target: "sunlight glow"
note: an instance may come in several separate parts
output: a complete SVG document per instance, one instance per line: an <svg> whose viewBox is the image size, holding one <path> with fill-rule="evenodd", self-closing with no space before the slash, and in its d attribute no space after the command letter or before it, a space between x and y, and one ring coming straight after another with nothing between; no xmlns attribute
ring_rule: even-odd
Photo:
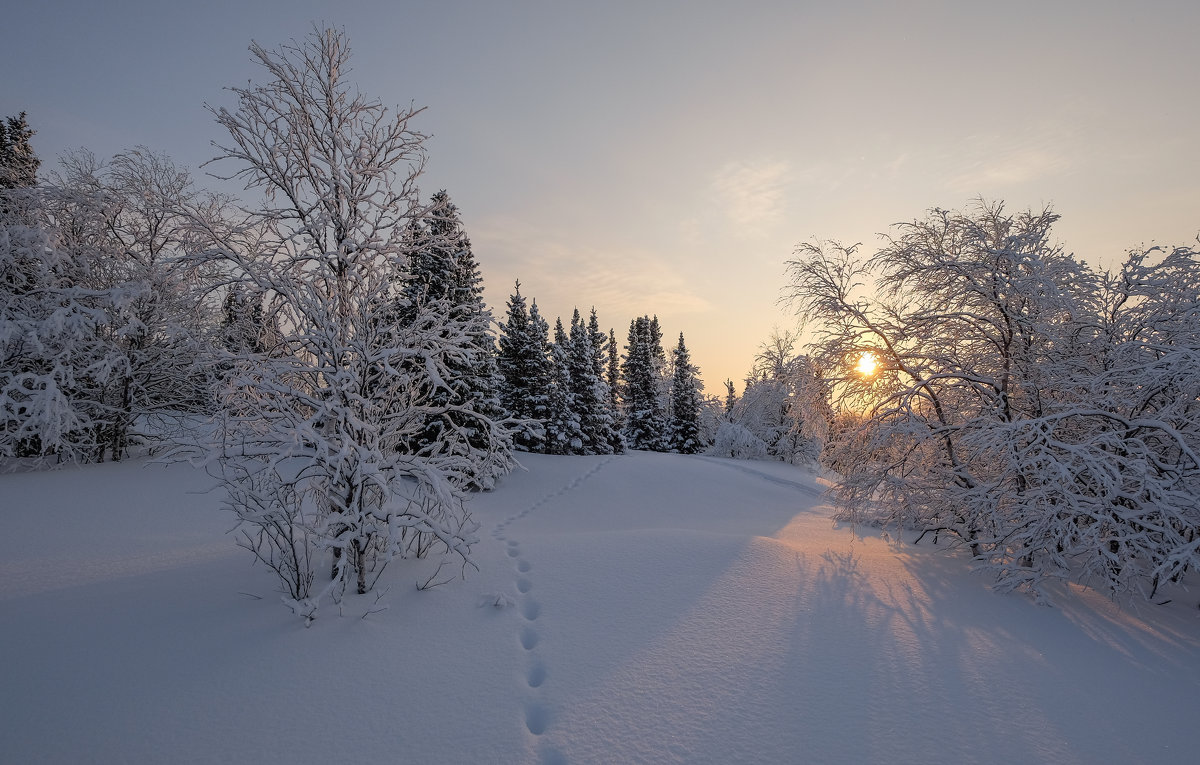
<svg viewBox="0 0 1200 765"><path fill-rule="evenodd" d="M874 353L868 351L863 353L860 357L856 367L857 372L864 377L870 377L874 375L878 368L878 360Z"/></svg>

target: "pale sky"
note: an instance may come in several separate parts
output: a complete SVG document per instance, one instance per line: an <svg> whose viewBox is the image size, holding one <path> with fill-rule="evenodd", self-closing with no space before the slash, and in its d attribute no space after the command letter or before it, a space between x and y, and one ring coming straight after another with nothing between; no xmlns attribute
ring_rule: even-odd
<svg viewBox="0 0 1200 765"><path fill-rule="evenodd" d="M41 2L9 3L3 14L6 70L0 81L0 117L26 111L46 171L63 151L83 145L102 157L143 144L192 169L201 185L216 187L200 167L223 135L203 104L233 105L225 87L262 79L246 49L252 39L270 48L308 33L314 20L345 28L354 54L352 76L364 92L388 104L427 106L414 127L431 135L423 195L445 187L458 205L486 279L486 298L499 319L516 278L549 319L594 306L623 345L631 317L657 313L671 347L682 330L710 393L720 393L724 378L740 383L772 327L795 328L794 320L777 302L794 245L813 236L877 246L877 233L935 207L962 209L975 197L1005 200L1012 211L1051 204L1061 216L1057 239L1089 263L1112 264L1139 243L1193 244L1200 228L1200 4L1194 0L986 2L593 2L252 2Z"/></svg>

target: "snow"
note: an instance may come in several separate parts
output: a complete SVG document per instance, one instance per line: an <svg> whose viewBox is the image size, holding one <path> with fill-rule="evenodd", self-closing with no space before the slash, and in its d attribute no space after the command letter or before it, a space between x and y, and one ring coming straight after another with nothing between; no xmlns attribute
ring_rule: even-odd
<svg viewBox="0 0 1200 765"><path fill-rule="evenodd" d="M208 476L187 466L125 462L49 472L0 475L0 758L7 762L328 762L352 753L356 761L452 763L780 762L999 763L1194 762L1194 702L1200 695L1200 595L1175 589L1167 606L1118 601L1067 585L1054 592L1054 609L990 590L959 553L834 524L809 471L779 463L636 452L614 457L521 456L525 467L469 504L483 528L473 556L481 571L425 592L413 588L436 564L396 562L384 575L388 593L348 597L342 617L327 607L308 629L279 602L272 577L225 533L232 524Z"/></svg>

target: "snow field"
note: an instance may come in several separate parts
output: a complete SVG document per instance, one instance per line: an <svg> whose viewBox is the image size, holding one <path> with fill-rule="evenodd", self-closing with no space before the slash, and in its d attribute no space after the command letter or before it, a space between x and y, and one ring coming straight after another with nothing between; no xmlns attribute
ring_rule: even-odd
<svg viewBox="0 0 1200 765"><path fill-rule="evenodd" d="M367 761L451 763L1038 763L1182 763L1195 761L1192 725L1200 684L1200 609L1186 592L1164 607L1120 603L1067 585L1056 592L1056 609L992 593L958 553L901 543L874 531L833 526L810 473L784 464L632 452L618 457L521 456L525 467L470 503L481 526L474 556L481 571L425 593L412 588L428 563L394 565L384 576L387 595L348 596L342 618L330 607L307 629L278 602L273 579L224 533L231 524L204 475L184 466L94 465L64 471L0 476L0 511L7 533L0 538L0 751L5 762L327 762L349 753Z"/></svg>

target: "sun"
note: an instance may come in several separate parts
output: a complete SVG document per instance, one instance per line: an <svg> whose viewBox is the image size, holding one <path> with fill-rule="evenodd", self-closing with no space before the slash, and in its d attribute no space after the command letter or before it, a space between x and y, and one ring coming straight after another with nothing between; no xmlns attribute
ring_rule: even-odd
<svg viewBox="0 0 1200 765"><path fill-rule="evenodd" d="M873 377L879 366L877 358L874 353L868 351L862 353L857 364L856 369L861 376L865 377Z"/></svg>

